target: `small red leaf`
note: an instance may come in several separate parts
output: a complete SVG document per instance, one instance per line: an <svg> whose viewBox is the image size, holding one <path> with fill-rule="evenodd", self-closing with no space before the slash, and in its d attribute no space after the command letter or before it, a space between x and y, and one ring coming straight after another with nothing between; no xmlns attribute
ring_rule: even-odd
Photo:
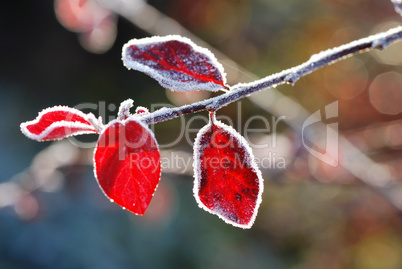
<svg viewBox="0 0 402 269"><path fill-rule="evenodd" d="M101 188L107 197L124 208L136 214L143 215L149 204L160 179L161 173L161 159L157 144L152 132L144 124L132 118L122 121L116 120L111 122L100 136L94 153L95 175Z"/></svg>
<svg viewBox="0 0 402 269"><path fill-rule="evenodd" d="M194 146L194 175L195 179L194 188L194 195L200 207L213 214L216 214L226 222L237 227L246 228L250 228L254 221L261 201L261 197L263 189L263 181L261 174L255 162L250 148L244 138L239 135L233 128L215 120L215 116L212 115L209 124L201 129L198 134Z"/></svg>
<svg viewBox="0 0 402 269"><path fill-rule="evenodd" d="M64 138L73 135L89 133L97 133L97 131L89 120L90 116L76 109L63 106L54 106L56 107L48 108L39 113L38 117L35 120L27 122L21 124L21 130L28 138L39 141L55 140Z"/></svg>
<svg viewBox="0 0 402 269"><path fill-rule="evenodd" d="M194 44L191 40L177 35L170 35L170 36L139 39L130 40L123 48L122 57L123 62L126 67L143 72L147 74L159 82L162 86L171 90L183 91L200 90L217 91L223 88L227 88L225 74L222 66L211 52Z"/></svg>

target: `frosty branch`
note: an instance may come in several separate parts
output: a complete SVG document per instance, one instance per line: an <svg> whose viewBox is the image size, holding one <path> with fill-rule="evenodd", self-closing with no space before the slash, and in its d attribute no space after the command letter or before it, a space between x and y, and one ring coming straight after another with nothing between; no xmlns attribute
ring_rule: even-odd
<svg viewBox="0 0 402 269"><path fill-rule="evenodd" d="M163 108L152 113L143 107L137 107L135 114L129 113L134 101L130 99L122 102L116 119L104 125L101 119L73 108L57 106L43 110L36 119L21 124L21 131L29 138L39 141L57 140L73 135L97 133L99 137L94 153L94 172L101 189L111 201L136 214L143 215L148 207L161 177L161 157L156 139L148 124L156 123L203 110L209 110L210 122L200 130L194 144L194 196L199 206L209 212L218 216L226 222L240 228L250 228L253 224L262 199L263 181L261 173L254 160L253 153L246 140L231 127L216 120L215 113L222 107L261 90L286 83L294 84L298 79L322 67L351 56L372 49L384 49L390 44L402 38L402 27L397 27L388 31L352 42L348 44L313 55L308 61L300 65L251 83L228 86L223 68L210 51L195 44L189 39L179 36L155 37L131 40L123 47L122 58L124 65L128 68L144 72L159 82L164 88L185 92L195 90L226 91L219 96L185 106L174 108Z"/></svg>
<svg viewBox="0 0 402 269"><path fill-rule="evenodd" d="M234 85L229 92L206 100L183 106L174 108L162 108L141 118L142 121L148 124L156 123L172 119L180 116L186 114L198 112L204 110L216 110L251 94L268 88L287 83L294 84L300 78L311 73L320 68L334 63L338 61L352 56L355 54L365 52L374 49L384 49L389 45L401 39L402 37L402 26L390 29L386 32L374 35L331 49L319 53L311 56L309 60L302 64L297 66L269 76L254 82L243 84Z"/></svg>

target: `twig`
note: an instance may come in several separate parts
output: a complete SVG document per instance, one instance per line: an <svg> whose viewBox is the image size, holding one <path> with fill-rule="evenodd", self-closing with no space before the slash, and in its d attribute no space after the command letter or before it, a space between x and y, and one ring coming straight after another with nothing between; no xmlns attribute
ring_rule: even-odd
<svg viewBox="0 0 402 269"><path fill-rule="evenodd" d="M141 120L148 124L152 124L172 119L182 115L196 112L204 110L217 110L229 104L258 91L286 83L294 84L300 78L322 67L327 66L347 57L373 49L384 49L390 44L402 38L402 25L384 32L374 35L331 49L319 53L314 55L306 62L300 65L269 76L254 82L243 84L238 84L232 87L230 92L218 96L188 105L174 108L162 108L152 113L142 117Z"/></svg>

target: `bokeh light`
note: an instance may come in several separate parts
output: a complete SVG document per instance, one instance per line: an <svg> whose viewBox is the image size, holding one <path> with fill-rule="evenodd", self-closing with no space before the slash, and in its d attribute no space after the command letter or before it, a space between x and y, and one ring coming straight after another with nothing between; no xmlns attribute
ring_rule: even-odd
<svg viewBox="0 0 402 269"><path fill-rule="evenodd" d="M283 117L274 129L267 129L262 120L251 121L250 127L263 130L247 137L255 145L268 144L264 148L252 147L255 157L265 161L262 171L265 183L262 203L254 226L249 230L238 229L224 223L216 217L198 208L193 195L192 143L198 129L205 125L207 113L203 112L150 126L161 145L172 144L160 150L165 163L160 184L145 216L133 215L110 202L101 191L93 174L93 147L81 148L68 140L39 143L27 139L20 133L19 123L32 119L44 108L56 105L92 105L87 110L107 121L116 115L120 102L132 97L135 105L149 108L192 103L221 93L197 92L181 93L166 91L146 75L128 70L121 63L121 47L127 40L158 34L194 34L224 54L223 61L230 85L253 80L255 76L240 67L261 77L301 64L313 54L400 25L402 21L390 1L377 0L297 1L264 0L242 1L220 0L70 0L38 1L4 1L0 14L2 60L0 64L0 123L0 268L84 268L206 268L345 269L399 269L402 265L402 118L402 41L385 48L357 55L303 77L293 85L283 85L251 96L221 109L217 116L245 135L244 124L254 116L271 121ZM318 111L326 124L337 123L339 133L371 161L372 166L360 167L366 178L378 184L370 188L355 175L340 165L334 167L312 156L304 146L299 128L304 122L298 120L306 109L308 116ZM338 118L324 119L325 106L338 101L339 113ZM324 153L327 132L316 134L318 147L309 146ZM81 143L96 141L96 136L78 138ZM194 130L181 136L181 123ZM340 161L345 155L345 150L339 150ZM282 98L274 99L275 92L283 94ZM278 167L283 158L286 167Z"/></svg>
<svg viewBox="0 0 402 269"><path fill-rule="evenodd" d="M402 93L401 89L402 81L402 74L394 71L390 71L377 76L373 81L369 87L370 99L371 104L381 113L392 115L396 115L402 113Z"/></svg>

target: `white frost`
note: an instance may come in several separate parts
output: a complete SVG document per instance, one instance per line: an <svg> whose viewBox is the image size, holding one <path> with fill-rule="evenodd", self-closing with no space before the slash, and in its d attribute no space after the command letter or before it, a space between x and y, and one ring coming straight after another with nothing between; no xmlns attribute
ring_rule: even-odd
<svg viewBox="0 0 402 269"><path fill-rule="evenodd" d="M133 106L134 101L132 99L128 99L124 101L120 104L120 105L118 113L118 118L119 120L123 120L131 116L130 112L130 108L134 107Z"/></svg>
<svg viewBox="0 0 402 269"><path fill-rule="evenodd" d="M148 108L142 106L138 106L135 111L137 115L145 115L149 114L149 112Z"/></svg>
<svg viewBox="0 0 402 269"><path fill-rule="evenodd" d="M292 85L293 87L294 85L300 77L301 76L299 76L295 73L290 73L289 75L285 76L284 81Z"/></svg>

